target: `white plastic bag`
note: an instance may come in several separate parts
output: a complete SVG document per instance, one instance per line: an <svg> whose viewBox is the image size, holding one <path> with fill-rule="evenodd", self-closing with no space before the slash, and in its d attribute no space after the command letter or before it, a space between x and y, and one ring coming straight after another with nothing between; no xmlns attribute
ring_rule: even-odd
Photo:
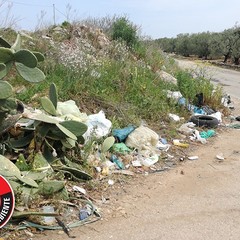
<svg viewBox="0 0 240 240"><path fill-rule="evenodd" d="M180 121L180 117L179 116L175 114L170 113L168 114L170 119L176 121Z"/></svg>
<svg viewBox="0 0 240 240"><path fill-rule="evenodd" d="M147 167L151 167L152 166L156 163L157 163L159 158L157 154L156 154L152 156L147 158L142 158L141 160L141 164Z"/></svg>
<svg viewBox="0 0 240 240"><path fill-rule="evenodd" d="M62 118L65 120L73 120L77 121L84 122L87 120L87 114L85 113L81 113L78 107L75 102L76 101L70 100L63 102L58 102L57 105L57 111L61 117Z"/></svg>
<svg viewBox="0 0 240 240"><path fill-rule="evenodd" d="M194 127L197 125L192 122L188 122L183 124L179 127L178 132L179 130L179 132L184 134L187 135L191 135L194 131Z"/></svg>
<svg viewBox="0 0 240 240"><path fill-rule="evenodd" d="M216 112L210 115L211 116L217 118L220 124L222 121L222 113L218 111L219 112Z"/></svg>
<svg viewBox="0 0 240 240"><path fill-rule="evenodd" d="M92 136L96 136L94 137L99 138L106 136L110 133L112 125L111 121L107 119L106 120L105 113L101 110L99 113L95 114L89 115L87 120L86 123L87 127L88 125L88 129L87 131L83 136L86 141Z"/></svg>
<svg viewBox="0 0 240 240"><path fill-rule="evenodd" d="M155 132L147 127L143 126L137 127L134 131L129 134L127 138L125 143L128 147L133 148L135 148L139 150L147 150L147 149L151 150L157 146L159 139L159 135Z"/></svg>

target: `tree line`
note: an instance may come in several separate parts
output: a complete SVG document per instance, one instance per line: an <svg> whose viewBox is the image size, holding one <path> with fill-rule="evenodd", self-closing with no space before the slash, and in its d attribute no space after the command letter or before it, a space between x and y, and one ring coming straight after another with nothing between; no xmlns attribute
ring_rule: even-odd
<svg viewBox="0 0 240 240"><path fill-rule="evenodd" d="M205 59L217 59L222 58L224 63L230 61L236 65L240 65L240 26L236 26L225 30L221 32L206 32L190 34L178 34L176 38L161 38L155 40L159 45L163 51L170 53L175 53L187 57L194 55L200 58Z"/></svg>

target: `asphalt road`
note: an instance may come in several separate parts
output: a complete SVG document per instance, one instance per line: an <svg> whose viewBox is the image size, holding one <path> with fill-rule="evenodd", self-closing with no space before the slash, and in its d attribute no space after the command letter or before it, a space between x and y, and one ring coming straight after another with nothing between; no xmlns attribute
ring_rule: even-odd
<svg viewBox="0 0 240 240"><path fill-rule="evenodd" d="M190 69L196 72L197 73L205 74L208 78L210 78L213 83L222 85L223 87L225 92L231 96L233 97L240 98L240 72L234 70L222 68L210 65L200 61L196 62L185 60L183 60L175 59L179 66L185 69Z"/></svg>

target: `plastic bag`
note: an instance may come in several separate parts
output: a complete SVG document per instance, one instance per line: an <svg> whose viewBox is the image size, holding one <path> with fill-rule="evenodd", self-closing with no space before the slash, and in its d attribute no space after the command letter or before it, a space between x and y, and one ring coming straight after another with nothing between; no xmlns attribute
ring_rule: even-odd
<svg viewBox="0 0 240 240"><path fill-rule="evenodd" d="M113 136L117 138L119 142L123 142L132 131L134 131L135 127L133 126L128 126L128 127L121 129L114 129L113 132Z"/></svg>
<svg viewBox="0 0 240 240"><path fill-rule="evenodd" d="M211 137L215 135L217 133L213 130L207 130L209 131L204 131L200 132L200 134L201 138L202 138L206 139Z"/></svg>
<svg viewBox="0 0 240 240"><path fill-rule="evenodd" d="M143 150L155 148L159 140L159 135L155 132L147 127L143 126L141 126L137 128L130 134L128 136L125 143L128 147L133 148L135 148L139 150Z"/></svg>
<svg viewBox="0 0 240 240"><path fill-rule="evenodd" d="M75 102L76 101L70 100L63 102L58 102L57 105L57 111L62 118L72 120L84 122L87 120L87 114L85 113L81 113L78 107Z"/></svg>
<svg viewBox="0 0 240 240"><path fill-rule="evenodd" d="M192 122L188 122L183 124L179 127L178 131L182 133L187 135L191 135L194 131L193 127L197 126Z"/></svg>
<svg viewBox="0 0 240 240"><path fill-rule="evenodd" d="M86 123L87 127L88 125L88 129L87 131L83 136L86 141L92 136L96 136L94 137L99 138L106 136L110 133L112 125L111 121L107 119L106 120L105 113L101 110L99 113L95 114L89 115L87 120Z"/></svg>

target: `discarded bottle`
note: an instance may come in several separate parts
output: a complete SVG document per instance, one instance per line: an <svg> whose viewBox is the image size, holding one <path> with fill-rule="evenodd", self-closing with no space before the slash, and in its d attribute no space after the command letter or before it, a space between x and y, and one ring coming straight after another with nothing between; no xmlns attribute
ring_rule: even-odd
<svg viewBox="0 0 240 240"><path fill-rule="evenodd" d="M50 225L54 224L55 222L55 217L48 216L44 216L44 220L45 224ZM44 213L54 213L54 207L49 205L44 206L42 208Z"/></svg>
<svg viewBox="0 0 240 240"><path fill-rule="evenodd" d="M173 143L175 146L179 146L185 148L189 147L189 144L180 142L178 139L174 139L173 142Z"/></svg>
<svg viewBox="0 0 240 240"><path fill-rule="evenodd" d="M112 155L110 159L110 160L116 164L119 168L120 169L124 169L125 168L123 163L118 159L116 155Z"/></svg>
<svg viewBox="0 0 240 240"><path fill-rule="evenodd" d="M91 208L89 204L88 204L84 206L85 207L81 209L79 215L79 219L82 220L83 220L89 217L91 214L92 213Z"/></svg>
<svg viewBox="0 0 240 240"><path fill-rule="evenodd" d="M162 144L167 144L167 140L165 138L161 138L160 140Z"/></svg>
<svg viewBox="0 0 240 240"><path fill-rule="evenodd" d="M199 159L198 156L189 156L188 159L191 160L198 160Z"/></svg>

